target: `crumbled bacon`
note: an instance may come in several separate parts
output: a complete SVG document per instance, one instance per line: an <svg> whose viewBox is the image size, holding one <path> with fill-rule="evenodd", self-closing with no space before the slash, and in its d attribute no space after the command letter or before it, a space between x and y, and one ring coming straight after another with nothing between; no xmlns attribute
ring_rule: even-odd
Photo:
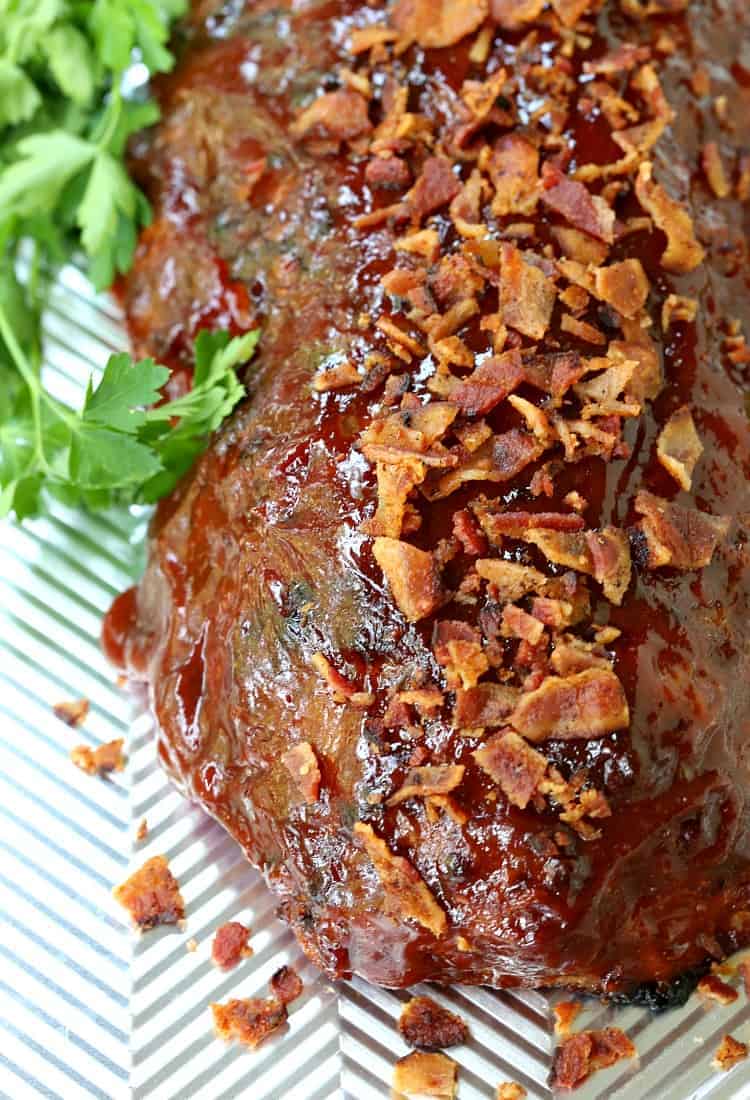
<svg viewBox="0 0 750 1100"><path fill-rule="evenodd" d="M736 989L724 981L715 973L709 973L702 978L698 983L697 990L700 995L708 999L717 1001L719 1004L726 1005L733 1003L737 1000L739 995Z"/></svg>
<svg viewBox="0 0 750 1100"><path fill-rule="evenodd" d="M692 220L686 208L668 195L664 189L652 179L652 163L645 160L640 166L636 180L636 194L641 205L652 217L656 226L664 231L667 236L668 244L661 258L661 264L668 271L681 274L691 271L701 263L705 254L704 249L695 238Z"/></svg>
<svg viewBox="0 0 750 1100"><path fill-rule="evenodd" d="M629 585L631 576L631 558L629 541L624 531L610 526L599 530L586 532L586 541L592 563L591 571L594 577L602 586L605 597L613 603L619 606Z"/></svg>
<svg viewBox="0 0 750 1100"><path fill-rule="evenodd" d="M528 1095L527 1090L522 1086L516 1082L504 1082L497 1085L496 1100L524 1100Z"/></svg>
<svg viewBox="0 0 750 1100"><path fill-rule="evenodd" d="M553 1013L555 1017L555 1021L554 1030L556 1035L565 1036L569 1034L573 1023L582 1010L582 1006L580 1002L568 1001L564 1001L553 1006Z"/></svg>
<svg viewBox="0 0 750 1100"><path fill-rule="evenodd" d="M376 190L398 191L403 190L411 184L411 174L408 166L404 160L399 157L377 157L373 158L369 161L365 170L365 182L372 188Z"/></svg>
<svg viewBox="0 0 750 1100"><path fill-rule="evenodd" d="M518 690L509 686L490 682L478 684L470 689L459 689L456 693L456 703L453 716L453 721L456 728L464 730L470 730L496 727L504 724L517 704L519 695Z"/></svg>
<svg viewBox="0 0 750 1100"><path fill-rule="evenodd" d="M225 1004L211 1003L215 1031L218 1037L227 1041L234 1040L253 1049L271 1034L285 1023L288 1017L286 1006L274 998L231 999Z"/></svg>
<svg viewBox="0 0 750 1100"><path fill-rule="evenodd" d="M648 567L652 569L667 565L688 570L702 568L710 563L719 541L727 535L732 519L727 516L714 516L691 508L678 505L646 491L640 491L635 500L636 511L644 517L641 523L648 550Z"/></svg>
<svg viewBox="0 0 750 1100"><path fill-rule="evenodd" d="M736 1039L731 1035L727 1034L722 1039L714 1055L712 1063L716 1069L724 1072L728 1071L741 1061L745 1060L748 1056L748 1045Z"/></svg>
<svg viewBox="0 0 750 1100"><path fill-rule="evenodd" d="M135 925L143 932L162 924L176 924L184 919L185 909L178 882L171 873L166 856L158 855L148 860L122 884L113 890L113 896L130 914Z"/></svg>
<svg viewBox="0 0 750 1100"><path fill-rule="evenodd" d="M392 1083L394 1092L409 1097L432 1097L441 1100L453 1100L456 1094L457 1063L442 1053L431 1053L415 1051L398 1060L394 1068Z"/></svg>
<svg viewBox="0 0 750 1100"><path fill-rule="evenodd" d="M592 669L564 677L548 676L536 690L523 695L508 722L529 741L536 742L554 738L595 738L627 727L629 723L629 709L621 682L613 672L603 669Z"/></svg>
<svg viewBox="0 0 750 1100"><path fill-rule="evenodd" d="M311 804L315 803L319 796L321 781L321 772L315 751L309 742L305 741L294 746L283 754L281 758L282 762L289 772L306 803Z"/></svg>
<svg viewBox="0 0 750 1100"><path fill-rule="evenodd" d="M249 945L250 929L239 922L231 921L220 926L215 933L212 945L212 962L222 969L228 970L234 967L244 958L250 957L253 953Z"/></svg>
<svg viewBox="0 0 750 1100"><path fill-rule="evenodd" d="M494 437L492 449L493 470L497 475L497 481L503 481L510 480L529 464L537 459L542 454L544 449L533 436L519 429L512 429Z"/></svg>
<svg viewBox="0 0 750 1100"><path fill-rule="evenodd" d="M123 739L116 739L103 744L92 750L89 746L81 745L74 747L70 753L70 759L75 766L90 775L101 775L115 771L122 771L126 762L122 749L124 743Z"/></svg>
<svg viewBox="0 0 750 1100"><path fill-rule="evenodd" d="M641 263L637 258L630 258L619 262L598 268L595 273L595 289L597 297L609 304L620 313L629 318L635 317L641 310L647 299L649 291L649 282Z"/></svg>
<svg viewBox="0 0 750 1100"><path fill-rule="evenodd" d="M387 805L395 805L414 797L424 797L437 794L446 794L458 787L462 781L465 769L463 765L438 764L411 768L407 774L402 785L387 801Z"/></svg>
<svg viewBox="0 0 750 1100"><path fill-rule="evenodd" d="M515 538L524 538L527 531L539 528L555 531L570 532L580 531L584 526L584 521L579 515L559 512L533 512L506 510L498 510L493 502L489 503L479 501L472 506L483 529L493 543L499 543L503 536Z"/></svg>
<svg viewBox="0 0 750 1100"><path fill-rule="evenodd" d="M488 0L398 0L391 13L391 24L407 39L416 40L420 46L427 48L441 48L453 45L480 27L488 13Z"/></svg>
<svg viewBox="0 0 750 1100"><path fill-rule="evenodd" d="M514 602L531 592L541 592L546 588L548 581L544 574L533 568L519 563L495 559L479 559L476 563L476 569L479 576L488 581L492 598L498 602Z"/></svg>
<svg viewBox="0 0 750 1100"><path fill-rule="evenodd" d="M577 1033L564 1040L556 1049L554 1063L554 1086L562 1088L574 1088L583 1082L595 1071L612 1065L625 1058L634 1058L637 1054L635 1046L620 1028L609 1027L599 1030L590 1030Z"/></svg>
<svg viewBox="0 0 750 1100"><path fill-rule="evenodd" d="M293 137L303 140L316 139L332 139L337 142L349 140L371 131L372 127L368 115L368 102L360 93L347 88L333 92L325 93L312 102L290 126L290 132Z"/></svg>
<svg viewBox="0 0 750 1100"><path fill-rule="evenodd" d="M378 496L377 509L373 516L362 524L362 531L373 536L384 536L397 539L401 536L407 505L407 501L412 491L423 482L427 471L427 466L421 460L406 456L399 464L377 462L376 469Z"/></svg>
<svg viewBox="0 0 750 1100"><path fill-rule="evenodd" d="M543 203L560 215L574 227L605 243L609 244L614 241L615 214L601 197L592 195L582 183L567 176L548 161L542 167L543 190L541 196Z"/></svg>
<svg viewBox="0 0 750 1100"><path fill-rule="evenodd" d="M490 7L490 13L492 17L499 25L508 30L517 30L538 18L545 6L546 0L491 0Z"/></svg>
<svg viewBox="0 0 750 1100"><path fill-rule="evenodd" d="M457 408L445 402L434 402L417 409L401 410L373 420L360 437L359 444L362 452L369 461L399 463L409 458L416 458L430 466L450 467L456 465L456 459L437 443L458 414Z"/></svg>
<svg viewBox="0 0 750 1100"><path fill-rule="evenodd" d="M408 620L414 622L429 615L439 607L443 598L443 590L433 554L419 549L403 541L385 537L375 537L373 544L373 554L388 582L396 605Z"/></svg>
<svg viewBox="0 0 750 1100"><path fill-rule="evenodd" d="M345 358L331 366L318 371L312 381L312 388L317 392L327 392L344 388L357 384L362 380L357 369L351 361Z"/></svg>
<svg viewBox="0 0 750 1100"><path fill-rule="evenodd" d="M725 168L718 145L714 140L705 143L702 149L701 158L703 169L710 187L717 198L725 198L731 193L732 185Z"/></svg>
<svg viewBox="0 0 750 1100"><path fill-rule="evenodd" d="M532 748L514 732L509 730L493 735L473 754L478 764L493 780L500 787L510 803L522 809L526 807L538 788L540 783L546 772L548 761L544 756Z"/></svg>
<svg viewBox="0 0 750 1100"><path fill-rule="evenodd" d="M696 465L704 450L703 445L698 435L691 412L687 406L683 406L672 414L659 435L657 442L657 455L660 462L684 490L690 491L692 484L692 475Z"/></svg>
<svg viewBox="0 0 750 1100"><path fill-rule="evenodd" d="M484 416L518 387L525 376L520 354L516 349L498 356L485 359L468 377L457 384L450 393L449 401L457 406L465 414L471 416Z"/></svg>
<svg viewBox="0 0 750 1100"><path fill-rule="evenodd" d="M559 17L562 24L568 28L574 28L580 19L594 4L595 0L551 0L553 8Z"/></svg>
<svg viewBox="0 0 750 1100"><path fill-rule="evenodd" d="M503 632L504 636L519 638L533 647L537 646L541 640L544 633L544 624L537 618L529 614L514 604L507 604L503 610Z"/></svg>
<svg viewBox="0 0 750 1100"><path fill-rule="evenodd" d="M398 1026L400 1033L408 1045L419 1050L433 1052L465 1042L468 1036L467 1024L460 1017L441 1006L429 997L423 996L414 996L404 1006L399 1017Z"/></svg>
<svg viewBox="0 0 750 1100"><path fill-rule="evenodd" d="M524 357L524 368L526 381L558 400L581 378L588 368L577 352L563 352L559 353L534 354Z"/></svg>
<svg viewBox="0 0 750 1100"><path fill-rule="evenodd" d="M667 331L674 322L680 322L691 323L695 321L698 309L698 303L696 299L672 293L667 296L662 306L661 322L663 331Z"/></svg>
<svg viewBox="0 0 750 1100"><path fill-rule="evenodd" d="M448 203L459 193L461 186L451 167L451 162L443 157L430 157L425 161L421 173L407 197L408 204L414 218L418 222Z"/></svg>
<svg viewBox="0 0 750 1100"><path fill-rule="evenodd" d="M533 145L519 134L511 133L503 136L495 144L486 165L494 190L492 213L500 217L512 214L529 215L535 210L539 197L539 152Z"/></svg>
<svg viewBox="0 0 750 1100"><path fill-rule="evenodd" d="M567 226L552 226L551 231L553 237L566 257L580 264L598 266L606 259L608 252L608 246L604 243L577 229Z"/></svg>
<svg viewBox="0 0 750 1100"><path fill-rule="evenodd" d="M622 43L615 49L592 61L584 61L583 71L588 74L618 75L631 70L643 61L648 60L651 52L649 46L640 46L633 43Z"/></svg>
<svg viewBox="0 0 750 1100"><path fill-rule="evenodd" d="M501 277L499 289L499 311L505 324L534 340L542 340L549 326L556 298L556 289L554 283L540 268L526 260L520 250L505 241L501 248Z"/></svg>
<svg viewBox="0 0 750 1100"><path fill-rule="evenodd" d="M66 724L71 727L78 727L82 725L88 716L90 708L90 702L85 697L77 700L62 701L53 705L53 712L57 718Z"/></svg>
<svg viewBox="0 0 750 1100"><path fill-rule="evenodd" d="M599 330L587 322L581 320L573 317L569 314L563 314L560 326L562 331L566 332L574 336L578 339L596 346L604 346L607 342L606 336Z"/></svg>
<svg viewBox="0 0 750 1100"><path fill-rule="evenodd" d="M269 982L269 989L278 1002L285 1006L297 999L303 991L303 982L297 973L292 967L285 965L274 972Z"/></svg>
<svg viewBox="0 0 750 1100"><path fill-rule="evenodd" d="M370 825L360 821L355 823L353 830L376 869L389 907L402 918L415 920L438 937L445 933L447 926L446 915L416 870L408 860L392 853L383 839L377 836Z"/></svg>
<svg viewBox="0 0 750 1100"><path fill-rule="evenodd" d="M462 509L453 514L452 522L454 535L459 539L466 554L475 557L480 556L487 553L488 546L486 537L479 529L472 513L466 509Z"/></svg>

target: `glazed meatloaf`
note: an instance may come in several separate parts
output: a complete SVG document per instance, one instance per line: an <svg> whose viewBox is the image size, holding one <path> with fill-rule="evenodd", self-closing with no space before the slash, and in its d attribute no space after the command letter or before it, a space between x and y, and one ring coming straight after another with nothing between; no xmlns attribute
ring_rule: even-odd
<svg viewBox="0 0 750 1100"><path fill-rule="evenodd" d="M750 7L741 0L370 0L251 0L220 5L202 0L180 31L181 64L160 87L163 121L133 149L133 169L155 206L123 293L134 347L173 365L173 390L188 384L193 339L200 328L261 329L260 351L247 373L248 397L183 484L157 511L144 580L116 602L104 629L112 658L150 684L161 761L182 791L221 822L265 875L306 952L331 978L355 973L390 987L426 980L578 988L629 997L646 988L651 997L750 940L750 740L747 402L750 157Z"/></svg>

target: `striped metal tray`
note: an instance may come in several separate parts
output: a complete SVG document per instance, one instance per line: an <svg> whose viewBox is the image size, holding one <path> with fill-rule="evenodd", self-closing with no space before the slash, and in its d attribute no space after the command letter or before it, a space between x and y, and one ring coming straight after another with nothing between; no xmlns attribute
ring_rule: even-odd
<svg viewBox="0 0 750 1100"><path fill-rule="evenodd" d="M333 986L306 962L289 931L274 918L274 899L222 830L173 791L156 764L149 717L122 689L97 646L101 617L115 594L129 584L141 568L146 514L85 517L56 505L50 515L21 526L0 525L0 1096L12 1099L111 1100L381 1100L389 1095L393 1063L407 1051L394 1025L407 993L381 990L358 980ZM733 1100L750 1096L750 1061L723 1075L712 1072L711 1059L723 1033L750 1041L750 1005L743 993L733 1006L707 1008L696 996L683 1008L654 1017L645 1010L588 1006L579 1026L619 1025L635 1041L640 1059L599 1073L574 1094L576 1100ZM418 989L463 1015L471 1027L471 1041L451 1052L459 1064L459 1100L491 1100L500 1081L518 1080L535 1100L553 1096L547 1083L554 1046L550 1008L553 998L536 993L500 993L480 988ZM61 399L78 401L86 376L125 342L117 311L107 299L95 298L78 271L65 269L46 318L48 384ZM285 961L297 967L306 985L302 998L292 1006L288 1028L253 1053L225 1046L213 1037L208 1002L234 996L262 995L271 974ZM133 937L109 891L146 857L167 854L187 902L187 928ZM96 744L126 735L130 766L111 780L92 779L70 765L68 751L81 740ZM254 956L226 975L210 964L211 935L220 924L235 917L252 927ZM92 702L85 728L72 731L53 716L53 703L83 696ZM150 829L145 844L135 842L136 826L145 815Z"/></svg>

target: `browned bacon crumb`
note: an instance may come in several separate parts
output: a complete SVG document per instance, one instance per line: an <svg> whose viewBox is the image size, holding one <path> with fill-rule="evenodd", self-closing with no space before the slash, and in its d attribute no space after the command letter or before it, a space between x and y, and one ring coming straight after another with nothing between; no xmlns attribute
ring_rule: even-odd
<svg viewBox="0 0 750 1100"><path fill-rule="evenodd" d="M571 1001L564 1001L553 1006L553 1012L555 1019L554 1029L556 1034L563 1037L569 1034L573 1024L583 1008L579 1002Z"/></svg>
<svg viewBox="0 0 750 1100"><path fill-rule="evenodd" d="M140 820L135 836L136 841L140 843L145 840L149 832L147 819L145 817Z"/></svg>
<svg viewBox="0 0 750 1100"><path fill-rule="evenodd" d="M721 1071L728 1071L741 1061L745 1060L748 1056L748 1045L736 1039L731 1035L727 1034L722 1039L712 1061L712 1066Z"/></svg>
<svg viewBox="0 0 750 1100"><path fill-rule="evenodd" d="M379 536L373 542L373 553L388 581L396 604L409 621L417 621L435 611L442 601L442 588L433 555L399 540Z"/></svg>
<svg viewBox="0 0 750 1100"><path fill-rule="evenodd" d="M286 1006L274 997L266 999L258 998L233 999L225 1004L211 1003L215 1031L218 1037L225 1040L234 1040L253 1049L272 1033L284 1024L288 1017Z"/></svg>
<svg viewBox="0 0 750 1100"><path fill-rule="evenodd" d="M704 449L696 429L690 408L683 406L669 417L657 440L657 454L659 461L685 491L690 491L692 484L692 475Z"/></svg>
<svg viewBox="0 0 750 1100"><path fill-rule="evenodd" d="M244 958L250 957L253 953L249 945L250 929L239 922L233 921L224 924L217 929L212 944L212 962L222 969L228 970L234 967Z"/></svg>
<svg viewBox="0 0 750 1100"><path fill-rule="evenodd" d="M447 916L417 871L408 860L391 852L384 840L375 833L371 825L358 821L352 829L374 865L382 884L388 905L403 918L415 920L438 937L445 933L447 926Z"/></svg>
<svg viewBox="0 0 750 1100"><path fill-rule="evenodd" d="M573 737L594 738L628 727L629 721L629 709L622 684L614 672L601 668L593 668L564 677L547 677L537 689L523 695L508 722L526 739L536 742L548 739Z"/></svg>
<svg viewBox="0 0 750 1100"><path fill-rule="evenodd" d="M433 1052L465 1042L468 1035L468 1029L465 1021L426 996L417 996L409 1000L402 1010L398 1024L399 1030L407 1044L419 1050Z"/></svg>
<svg viewBox="0 0 750 1100"><path fill-rule="evenodd" d="M700 995L708 999L717 1001L719 1004L726 1005L730 1004L737 1000L739 995L736 989L721 979L717 974L709 973L700 980L697 986L697 990Z"/></svg>
<svg viewBox="0 0 750 1100"><path fill-rule="evenodd" d="M185 946L188 953L195 953L198 948L198 943L195 938L191 938L186 942Z"/></svg>
<svg viewBox="0 0 750 1100"><path fill-rule="evenodd" d="M435 1097L445 1100L453 1100L456 1094L457 1064L444 1054L415 1051L398 1060L395 1066L392 1081L395 1092L403 1094L408 1097L415 1095Z"/></svg>
<svg viewBox="0 0 750 1100"><path fill-rule="evenodd" d="M748 999L750 999L750 959L743 959L739 964L738 968L742 978L745 994Z"/></svg>
<svg viewBox="0 0 750 1100"><path fill-rule="evenodd" d="M115 739L92 750L89 746L81 745L74 747L70 753L70 759L78 768L90 775L110 773L114 771L122 771L125 765L126 760L122 751L123 739Z"/></svg>
<svg viewBox="0 0 750 1100"><path fill-rule="evenodd" d="M528 1094L526 1088L515 1082L503 1082L497 1086L496 1100L525 1100Z"/></svg>
<svg viewBox="0 0 750 1100"><path fill-rule="evenodd" d="M695 509L678 505L644 490L637 494L635 508L643 517L641 524L648 550L648 567L652 569L667 565L686 570L701 568L709 564L720 540L727 536L732 519L727 516L713 516Z"/></svg>
<svg viewBox="0 0 750 1100"><path fill-rule="evenodd" d="M623 1059L636 1057L636 1047L620 1028L610 1027L599 1030L590 1030L577 1033L564 1040L558 1047L555 1053L553 1072L553 1085L562 1088L573 1088L585 1081L596 1070L610 1066Z"/></svg>
<svg viewBox="0 0 750 1100"><path fill-rule="evenodd" d="M57 718L72 727L78 727L84 723L88 715L90 708L90 701L84 697L78 700L62 701L54 705L52 709Z"/></svg>
<svg viewBox="0 0 750 1100"><path fill-rule="evenodd" d="M148 860L122 884L114 889L113 894L116 900L129 912L134 923L140 930L145 931L162 924L175 924L184 920L185 913L184 904L177 881L170 870L165 856L159 855Z"/></svg>
<svg viewBox="0 0 750 1100"><path fill-rule="evenodd" d="M284 965L273 974L269 983L270 990L274 997L283 1005L288 1005L301 995L303 988L303 982L293 967Z"/></svg>
<svg viewBox="0 0 750 1100"><path fill-rule="evenodd" d="M498 785L511 803L523 810L536 792L547 768L547 758L532 748L520 737L512 731L508 730L489 738L473 755L480 766Z"/></svg>
<svg viewBox="0 0 750 1100"><path fill-rule="evenodd" d="M388 799L387 805L393 805L414 797L422 797L435 794L445 794L456 788L462 781L465 769L464 765L443 765L430 765L411 768L408 772L401 787Z"/></svg>

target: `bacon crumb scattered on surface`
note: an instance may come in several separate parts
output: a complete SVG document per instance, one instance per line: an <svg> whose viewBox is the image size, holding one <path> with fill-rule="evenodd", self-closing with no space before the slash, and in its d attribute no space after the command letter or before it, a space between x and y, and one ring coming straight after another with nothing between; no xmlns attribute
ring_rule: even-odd
<svg viewBox="0 0 750 1100"><path fill-rule="evenodd" d="M394 1091L407 1097L420 1096L436 1097L440 1100L452 1100L456 1095L457 1063L443 1053L415 1051L398 1060L394 1068L392 1083Z"/></svg>
<svg viewBox="0 0 750 1100"><path fill-rule="evenodd" d="M726 1072L730 1070L737 1064L748 1057L748 1045L736 1039L731 1035L727 1034L722 1039L711 1063L716 1069Z"/></svg>
<svg viewBox="0 0 750 1100"><path fill-rule="evenodd" d="M90 708L90 701L84 697L78 700L62 701L54 705L52 709L56 717L69 726L74 727L78 727L82 725L88 716Z"/></svg>
<svg viewBox="0 0 750 1100"><path fill-rule="evenodd" d="M381 881L388 906L402 918L413 919L439 937L445 933L447 926L447 916L417 871L408 860L391 852L384 840L376 835L371 825L360 821L355 823L353 830L373 864Z"/></svg>
<svg viewBox="0 0 750 1100"><path fill-rule="evenodd" d="M369 120L367 100L359 93L347 88L327 93L320 96L307 107L290 126L290 132L293 137L303 140L318 138L332 139L339 142L355 138L370 131L372 127Z"/></svg>
<svg viewBox="0 0 750 1100"><path fill-rule="evenodd" d="M668 195L664 188L652 179L652 164L648 161L644 161L639 168L636 184L636 194L640 203L653 219L656 226L664 231L667 236L668 244L661 258L661 264L666 270L678 274L683 274L694 270L704 259L705 251L695 237L692 220L686 208Z"/></svg>
<svg viewBox="0 0 750 1100"><path fill-rule="evenodd" d="M522 809L526 807L538 788L540 783L546 772L548 761L544 756L532 748L520 737L512 731L506 731L489 738L473 755L482 769L495 781L512 804Z"/></svg>
<svg viewBox="0 0 750 1100"><path fill-rule="evenodd" d="M134 924L143 932L159 925L176 924L184 920L185 910L178 883L171 871L165 856L159 855L148 860L122 884L114 889L113 896L130 914Z"/></svg>
<svg viewBox="0 0 750 1100"><path fill-rule="evenodd" d="M648 550L648 567L652 569L667 565L686 570L702 568L709 564L720 541L727 536L732 518L725 516L713 516L695 509L679 505L644 490L637 494L635 508L643 517L641 524Z"/></svg>
<svg viewBox="0 0 750 1100"><path fill-rule="evenodd" d="M725 1005L731 1004L738 999L739 995L736 989L721 979L717 974L709 973L699 980L697 990L700 995L705 998L716 1001L720 1004Z"/></svg>
<svg viewBox="0 0 750 1100"><path fill-rule="evenodd" d="M465 769L464 765L437 764L411 768L406 775L403 784L387 801L387 805L394 805L414 797L422 797L438 794L445 794L453 790L460 785L464 775Z"/></svg>
<svg viewBox="0 0 750 1100"><path fill-rule="evenodd" d="M196 952L198 948L198 941L194 938L190 938L192 939L187 940L185 946L187 952L192 954Z"/></svg>
<svg viewBox="0 0 750 1100"><path fill-rule="evenodd" d="M744 991L747 998L750 999L750 959L745 958L741 961L738 968L742 978Z"/></svg>
<svg viewBox="0 0 750 1100"><path fill-rule="evenodd" d="M573 1024L582 1010L582 1006L579 1002L571 1001L564 1001L553 1006L553 1012L555 1019L554 1029L556 1035L564 1037L569 1034Z"/></svg>
<svg viewBox="0 0 750 1100"><path fill-rule="evenodd" d="M443 594L439 576L433 555L429 552L421 550L403 541L384 537L376 537L373 543L373 554L389 583L396 605L408 620L414 622L429 615L441 605Z"/></svg>
<svg viewBox="0 0 750 1100"><path fill-rule="evenodd" d="M732 184L727 174L717 142L709 141L704 144L701 155L703 169L710 187L717 198L725 198L731 194Z"/></svg>
<svg viewBox="0 0 750 1100"><path fill-rule="evenodd" d="M147 819L145 817L140 820L135 836L136 841L140 843L147 838L149 831Z"/></svg>
<svg viewBox="0 0 750 1100"><path fill-rule="evenodd" d="M234 968L244 958L250 957L253 953L249 945L251 930L236 920L220 925L215 934L212 944L212 960L214 964L222 969L228 970Z"/></svg>
<svg viewBox="0 0 750 1100"><path fill-rule="evenodd" d="M508 721L524 737L533 742L556 738L595 738L627 727L629 723L629 710L623 687L618 677L609 670L595 668L564 677L549 677L535 690L523 695Z"/></svg>
<svg viewBox="0 0 750 1100"><path fill-rule="evenodd" d="M317 756L313 747L309 742L301 742L291 748L282 755L282 762L289 772L305 801L309 804L315 803L319 796L321 781L321 774Z"/></svg>
<svg viewBox="0 0 750 1100"><path fill-rule="evenodd" d="M464 1020L426 996L415 996L405 1004L401 1012L398 1023L399 1030L406 1043L413 1048L424 1051L433 1052L465 1042L468 1036L468 1029Z"/></svg>
<svg viewBox="0 0 750 1100"><path fill-rule="evenodd" d="M577 1033L564 1040L558 1047L555 1053L553 1072L553 1086L561 1088L572 1089L583 1082L596 1070L608 1067L625 1058L634 1058L637 1054L635 1046L621 1029L613 1027L597 1030L590 1030Z"/></svg>
<svg viewBox="0 0 750 1100"><path fill-rule="evenodd" d="M674 478L683 490L690 491L692 484L692 475L704 449L697 432L691 411L686 405L672 414L659 435L657 442L657 455L661 464Z"/></svg>
<svg viewBox="0 0 750 1100"><path fill-rule="evenodd" d="M123 739L115 739L92 750L89 746L81 745L74 747L70 753L70 759L76 767L90 775L101 775L124 769L126 761L122 748L124 743Z"/></svg>
<svg viewBox="0 0 750 1100"><path fill-rule="evenodd" d="M273 996L282 1004L286 1006L301 996L304 987L302 981L295 969L286 964L273 973L269 983L269 988Z"/></svg>
<svg viewBox="0 0 750 1100"><path fill-rule="evenodd" d="M503 1082L497 1086L496 1100L524 1100L528 1095L527 1090L522 1086L516 1082Z"/></svg>
<svg viewBox="0 0 750 1100"><path fill-rule="evenodd" d="M288 1017L286 1006L275 998L248 998L244 999L233 999L225 1004L211 1003L215 1031L218 1037L226 1041L236 1041L243 1045L253 1049L285 1023Z"/></svg>

